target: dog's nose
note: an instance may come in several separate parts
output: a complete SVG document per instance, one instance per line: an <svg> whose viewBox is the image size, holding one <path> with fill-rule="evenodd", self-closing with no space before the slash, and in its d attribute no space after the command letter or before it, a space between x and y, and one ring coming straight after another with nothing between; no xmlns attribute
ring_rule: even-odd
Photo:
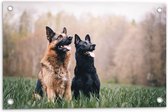
<svg viewBox="0 0 168 112"><path fill-rule="evenodd" d="M96 44L91 45L93 46L94 49L96 45Z"/></svg>
<svg viewBox="0 0 168 112"><path fill-rule="evenodd" d="M96 44L93 44L91 48L94 50L95 50L95 48Z"/></svg>

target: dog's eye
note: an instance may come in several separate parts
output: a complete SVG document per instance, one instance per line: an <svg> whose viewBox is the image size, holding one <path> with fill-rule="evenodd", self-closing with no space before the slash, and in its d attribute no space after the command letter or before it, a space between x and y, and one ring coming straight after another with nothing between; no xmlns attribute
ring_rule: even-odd
<svg viewBox="0 0 168 112"><path fill-rule="evenodd" d="M87 42L84 42L84 45L87 45Z"/></svg>
<svg viewBox="0 0 168 112"><path fill-rule="evenodd" d="M61 39L62 37L62 35L59 35L57 38L57 40Z"/></svg>

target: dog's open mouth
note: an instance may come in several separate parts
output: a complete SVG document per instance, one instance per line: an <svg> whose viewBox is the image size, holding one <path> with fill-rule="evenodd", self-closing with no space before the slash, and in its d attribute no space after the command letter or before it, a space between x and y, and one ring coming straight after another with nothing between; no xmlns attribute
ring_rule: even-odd
<svg viewBox="0 0 168 112"><path fill-rule="evenodd" d="M71 50L71 46L67 45L63 45L59 47L64 48L68 50L69 52Z"/></svg>
<svg viewBox="0 0 168 112"><path fill-rule="evenodd" d="M67 49L69 52L71 50L71 46L69 45L61 45L60 48Z"/></svg>
<svg viewBox="0 0 168 112"><path fill-rule="evenodd" d="M95 57L95 55L93 51L87 51L86 54L92 57Z"/></svg>

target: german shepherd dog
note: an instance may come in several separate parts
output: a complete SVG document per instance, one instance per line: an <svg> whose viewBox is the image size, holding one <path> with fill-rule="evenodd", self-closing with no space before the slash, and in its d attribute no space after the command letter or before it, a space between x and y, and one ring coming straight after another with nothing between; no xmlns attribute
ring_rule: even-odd
<svg viewBox="0 0 168 112"><path fill-rule="evenodd" d="M75 35L75 42L76 51L75 55L76 61L76 66L74 71L75 75L75 77L73 79L71 88L74 93L74 97L77 98L79 96L80 92L80 91L86 96L90 98L90 94L94 94L97 98L99 98L100 84L100 82L98 76L96 72L96 69L94 65L94 56L95 56L93 52L95 50L95 46L97 45L91 43L91 40L89 35L86 35L85 40L86 41L82 41L78 35L76 33Z"/></svg>
<svg viewBox="0 0 168 112"><path fill-rule="evenodd" d="M40 94L41 98L43 95L43 91L45 91L48 98L48 101L52 101L53 102L57 99L63 98L68 101L71 100L72 96L71 95L71 79L70 74L68 70L68 66L70 59L70 54L71 56L70 50L70 46L69 46L72 42L72 38L74 37L68 36L67 35L67 31L65 27L63 28L63 32L60 34L56 34L52 29L47 26L46 27L46 32L47 38L49 42L47 49L40 63L41 65L41 69L38 75L38 80L36 86L35 93L35 97L38 97Z"/></svg>

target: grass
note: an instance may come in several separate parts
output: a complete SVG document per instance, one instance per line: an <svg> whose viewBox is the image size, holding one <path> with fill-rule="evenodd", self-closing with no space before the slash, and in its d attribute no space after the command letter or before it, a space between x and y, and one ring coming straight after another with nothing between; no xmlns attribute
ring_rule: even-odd
<svg viewBox="0 0 168 112"><path fill-rule="evenodd" d="M34 101L32 98L32 94L34 90L36 81L35 79L23 78L8 77L4 77L3 82L3 108L6 109L19 109L40 108L103 108L130 107L165 107L166 105L166 88L164 87L151 87L131 86L123 86L111 84L102 84L100 94L100 99L98 100L93 96L89 99L88 99L82 95L81 95L80 99L77 100L73 99L69 103L65 101L55 102L57 103L51 103L47 102L47 98L45 96L42 100ZM14 103L13 105L9 105L6 101L10 98L14 99ZM162 103L158 103L156 99L159 97L163 97L163 101Z"/></svg>

